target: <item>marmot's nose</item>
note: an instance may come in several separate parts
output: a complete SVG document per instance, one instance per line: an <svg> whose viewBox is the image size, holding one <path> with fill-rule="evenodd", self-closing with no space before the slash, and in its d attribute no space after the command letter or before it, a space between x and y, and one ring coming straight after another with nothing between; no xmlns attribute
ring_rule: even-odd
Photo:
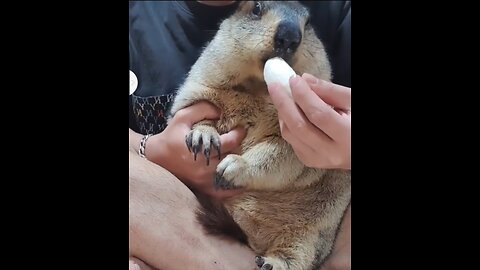
<svg viewBox="0 0 480 270"><path fill-rule="evenodd" d="M301 41L302 37L301 31L298 25L292 22L287 21L285 22L281 22L278 27L275 36L275 50L278 50L284 53L291 53L295 52Z"/></svg>

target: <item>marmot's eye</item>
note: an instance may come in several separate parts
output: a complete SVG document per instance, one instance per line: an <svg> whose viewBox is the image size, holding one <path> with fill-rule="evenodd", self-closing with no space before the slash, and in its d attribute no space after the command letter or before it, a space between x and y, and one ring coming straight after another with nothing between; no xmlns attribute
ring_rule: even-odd
<svg viewBox="0 0 480 270"><path fill-rule="evenodd" d="M256 3L255 1L255 5L253 10L252 11L253 14L257 16L260 16L262 12L262 7L261 3L257 1Z"/></svg>

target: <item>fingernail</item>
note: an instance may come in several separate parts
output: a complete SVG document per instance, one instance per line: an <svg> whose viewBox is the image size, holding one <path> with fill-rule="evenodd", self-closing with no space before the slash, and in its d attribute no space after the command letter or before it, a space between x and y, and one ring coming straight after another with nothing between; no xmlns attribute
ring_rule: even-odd
<svg viewBox="0 0 480 270"><path fill-rule="evenodd" d="M317 84L319 80L315 77L313 75L306 73L305 74L304 72L303 77L309 84Z"/></svg>
<svg viewBox="0 0 480 270"><path fill-rule="evenodd" d="M296 75L292 77L291 76L289 83L290 81L290 86L293 87L297 86L299 83L301 79L300 79L301 77L297 75Z"/></svg>

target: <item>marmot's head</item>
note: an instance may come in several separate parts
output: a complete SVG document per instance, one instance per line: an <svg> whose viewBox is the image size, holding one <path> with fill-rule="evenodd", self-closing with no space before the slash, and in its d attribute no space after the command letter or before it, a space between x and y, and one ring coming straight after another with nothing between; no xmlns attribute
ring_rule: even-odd
<svg viewBox="0 0 480 270"><path fill-rule="evenodd" d="M252 59L263 70L263 66L268 59L276 56L281 57L289 63L292 67L305 65L306 64L297 62L316 61L323 59L315 59L318 55L317 51L321 50L323 54L323 46L315 35L312 27L309 23L309 13L308 9L297 1L241 1L237 11L223 22L219 31L223 37L227 36L232 39L236 54L241 57L249 57L250 63Z"/></svg>

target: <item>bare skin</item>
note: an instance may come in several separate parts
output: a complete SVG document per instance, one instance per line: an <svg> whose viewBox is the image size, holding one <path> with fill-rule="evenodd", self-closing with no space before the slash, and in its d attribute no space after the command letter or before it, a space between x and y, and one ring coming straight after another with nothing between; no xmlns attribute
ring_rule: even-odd
<svg viewBox="0 0 480 270"><path fill-rule="evenodd" d="M129 212L129 221L130 255L141 260L158 269L176 270L185 269L236 269L240 270L247 269L255 269L255 264L251 259L255 254L247 247L228 239L223 239L206 235L201 227L196 221L195 214L198 204L195 196L186 186L169 172L153 163L139 157L137 153L129 151L129 183L130 189Z"/></svg>
<svg viewBox="0 0 480 270"><path fill-rule="evenodd" d="M270 85L269 90L272 100L278 111L282 137L291 144L298 158L307 166L318 168L330 168L351 169L351 89L319 79L309 74L303 74L303 77L297 76L291 79L292 99L277 85Z"/></svg>
<svg viewBox="0 0 480 270"><path fill-rule="evenodd" d="M198 155L196 159L192 158L194 154L185 146L185 136L191 129L194 123L207 119L217 119L220 115L219 110L215 107L206 102L200 102L192 106L183 110L170 121L168 126L164 131L149 138L146 143L145 154L147 159L166 169L178 178L185 184L213 197L221 199L237 194L239 191L223 191L215 190L211 183L215 172L215 168L221 160L214 150L210 157L210 164L207 166L206 158L202 155ZM242 127L237 128L220 136L220 142L222 146L222 158L230 153L234 153L239 146L247 131ZM143 136L129 129L130 137L130 144L133 150L138 152L140 141Z"/></svg>

